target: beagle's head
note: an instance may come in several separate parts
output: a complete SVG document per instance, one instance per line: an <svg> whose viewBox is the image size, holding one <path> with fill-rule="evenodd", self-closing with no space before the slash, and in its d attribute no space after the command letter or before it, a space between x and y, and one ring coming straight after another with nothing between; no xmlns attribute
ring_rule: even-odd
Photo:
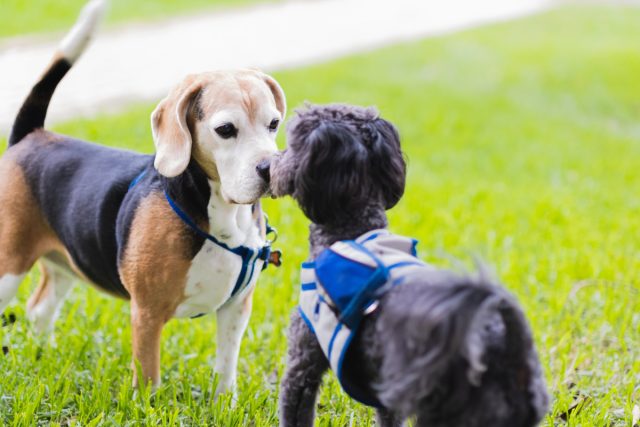
<svg viewBox="0 0 640 427"><path fill-rule="evenodd" d="M157 107L152 114L151 121L156 153L154 166L164 177L174 177L183 173L192 158L202 167L210 179L220 182L221 194L227 203L251 204L267 192L269 185L269 167L271 159L277 152L275 137L286 112L285 96L279 84L271 77L261 72L252 70L240 70L203 73L186 77Z"/></svg>

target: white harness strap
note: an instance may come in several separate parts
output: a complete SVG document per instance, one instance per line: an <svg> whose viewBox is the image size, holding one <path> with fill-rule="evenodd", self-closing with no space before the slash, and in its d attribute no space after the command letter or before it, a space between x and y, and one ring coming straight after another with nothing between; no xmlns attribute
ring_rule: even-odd
<svg viewBox="0 0 640 427"><path fill-rule="evenodd" d="M303 265L301 275L303 280L300 297L300 309L303 317L318 339L318 341L333 370L340 376L341 359L344 354L352 335L351 329L347 326L341 323L328 302L321 287L318 287L314 269L310 267Z"/></svg>

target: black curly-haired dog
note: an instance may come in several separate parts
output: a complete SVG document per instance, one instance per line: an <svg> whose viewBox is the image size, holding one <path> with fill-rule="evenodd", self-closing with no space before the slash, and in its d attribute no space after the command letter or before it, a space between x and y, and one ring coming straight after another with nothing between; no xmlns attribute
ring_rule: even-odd
<svg viewBox="0 0 640 427"><path fill-rule="evenodd" d="M383 426L401 426L406 418L416 416L417 426L506 427L525 427L537 425L548 409L548 396L527 320L515 300L486 274L462 275L422 265L409 270L401 285L391 287L369 306L346 353L344 365L350 380L361 392L358 399L377 407L378 423ZM394 206L403 195L405 183L405 164L396 129L374 109L344 105L310 106L297 114L288 125L288 148L271 164L271 191L274 196L292 195L310 220L310 260L314 260L336 242L352 240L370 231L387 228L386 210ZM280 417L282 426L313 426L315 402L322 377L330 365L302 309L293 313L290 326L287 368L280 388Z"/></svg>

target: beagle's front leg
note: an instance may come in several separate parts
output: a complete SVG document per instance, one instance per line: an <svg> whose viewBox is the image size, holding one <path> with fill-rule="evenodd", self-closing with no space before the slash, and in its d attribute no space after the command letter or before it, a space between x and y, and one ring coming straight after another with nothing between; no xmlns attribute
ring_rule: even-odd
<svg viewBox="0 0 640 427"><path fill-rule="evenodd" d="M132 343L133 345L133 384L136 388L140 382L145 383L150 382L154 390L160 383L160 372L161 332L167 320L165 313L160 313L145 305L140 305L133 300L131 306ZM140 364L142 379L138 378L138 373L136 367L136 360Z"/></svg>
<svg viewBox="0 0 640 427"><path fill-rule="evenodd" d="M217 350L215 366L215 371L218 376L218 381L215 396L228 391L235 392L237 364L240 350L241 340L248 324L252 308L253 288L239 295L217 310Z"/></svg>

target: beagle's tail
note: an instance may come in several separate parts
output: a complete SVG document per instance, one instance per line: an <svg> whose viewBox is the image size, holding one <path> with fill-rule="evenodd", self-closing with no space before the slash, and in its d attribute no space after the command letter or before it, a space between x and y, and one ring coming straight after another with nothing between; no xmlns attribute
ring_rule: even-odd
<svg viewBox="0 0 640 427"><path fill-rule="evenodd" d="M48 107L52 96L57 86L84 51L100 23L105 12L107 0L90 0L84 7L75 24L60 44L51 62L37 83L32 87L31 91L22 105L14 122L9 141L9 146L15 145L27 135L36 129L43 128Z"/></svg>

